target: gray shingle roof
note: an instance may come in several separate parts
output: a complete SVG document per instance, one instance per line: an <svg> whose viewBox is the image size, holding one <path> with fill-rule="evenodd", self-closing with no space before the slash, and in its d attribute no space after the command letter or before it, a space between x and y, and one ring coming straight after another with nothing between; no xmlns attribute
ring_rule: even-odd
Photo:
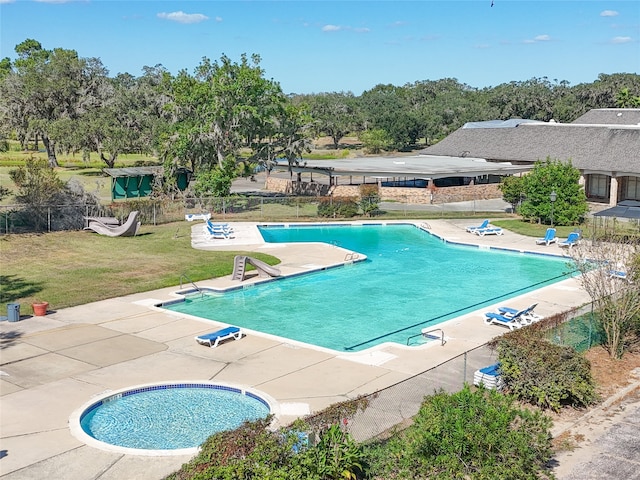
<svg viewBox="0 0 640 480"><path fill-rule="evenodd" d="M607 108L602 109L593 109L572 122L572 124L592 124L621 125L640 125L640 109L635 109Z"/></svg>
<svg viewBox="0 0 640 480"><path fill-rule="evenodd" d="M483 158L493 161L512 162L534 162L548 157L565 161L570 160L575 167L590 172L613 172L640 175L640 126L567 124L549 123L523 123L513 128L460 128L438 143L425 149L421 153L432 155L467 156Z"/></svg>

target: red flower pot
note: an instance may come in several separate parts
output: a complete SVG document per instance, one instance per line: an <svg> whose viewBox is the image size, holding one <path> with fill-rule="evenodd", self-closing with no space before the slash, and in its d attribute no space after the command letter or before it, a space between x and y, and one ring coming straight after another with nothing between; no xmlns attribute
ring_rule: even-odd
<svg viewBox="0 0 640 480"><path fill-rule="evenodd" d="M49 305L48 302L40 302L36 303L32 304L33 311L35 316L45 316Z"/></svg>

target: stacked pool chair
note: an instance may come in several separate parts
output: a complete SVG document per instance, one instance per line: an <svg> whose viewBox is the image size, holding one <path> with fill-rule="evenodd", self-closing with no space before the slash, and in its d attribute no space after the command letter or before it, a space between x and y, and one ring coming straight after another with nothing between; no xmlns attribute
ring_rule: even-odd
<svg viewBox="0 0 640 480"><path fill-rule="evenodd" d="M499 390L503 387L503 382L499 370L500 365L501 364L498 363L482 368L478 370L474 373L474 385L477 386L483 384L485 388Z"/></svg>

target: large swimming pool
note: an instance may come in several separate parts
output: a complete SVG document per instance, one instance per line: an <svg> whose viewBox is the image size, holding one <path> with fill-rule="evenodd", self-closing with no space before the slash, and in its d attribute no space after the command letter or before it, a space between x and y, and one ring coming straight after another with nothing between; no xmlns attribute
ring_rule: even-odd
<svg viewBox="0 0 640 480"><path fill-rule="evenodd" d="M547 256L493 250L450 244L412 225L397 225L358 225L261 227L261 232L266 242L324 242L340 246L367 255L366 261L232 291L203 297L195 295L165 308L340 351L358 351L386 342L395 342L406 345L408 337L420 333L421 329L498 302L504 302L513 297L569 277L566 260Z"/></svg>

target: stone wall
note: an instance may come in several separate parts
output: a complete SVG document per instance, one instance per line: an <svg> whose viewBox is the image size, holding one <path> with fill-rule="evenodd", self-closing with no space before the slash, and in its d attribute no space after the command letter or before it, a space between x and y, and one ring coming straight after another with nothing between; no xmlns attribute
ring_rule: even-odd
<svg viewBox="0 0 640 480"><path fill-rule="evenodd" d="M381 201L393 201L414 204L436 204L476 200L503 198L497 184L480 184L476 185L444 187L437 187L432 190L425 188L395 187L379 187ZM318 196L331 195L337 197L360 197L360 185L340 185L331 187L321 184L305 182L291 182L291 180L268 177L265 186L266 190L292 195L314 195Z"/></svg>

